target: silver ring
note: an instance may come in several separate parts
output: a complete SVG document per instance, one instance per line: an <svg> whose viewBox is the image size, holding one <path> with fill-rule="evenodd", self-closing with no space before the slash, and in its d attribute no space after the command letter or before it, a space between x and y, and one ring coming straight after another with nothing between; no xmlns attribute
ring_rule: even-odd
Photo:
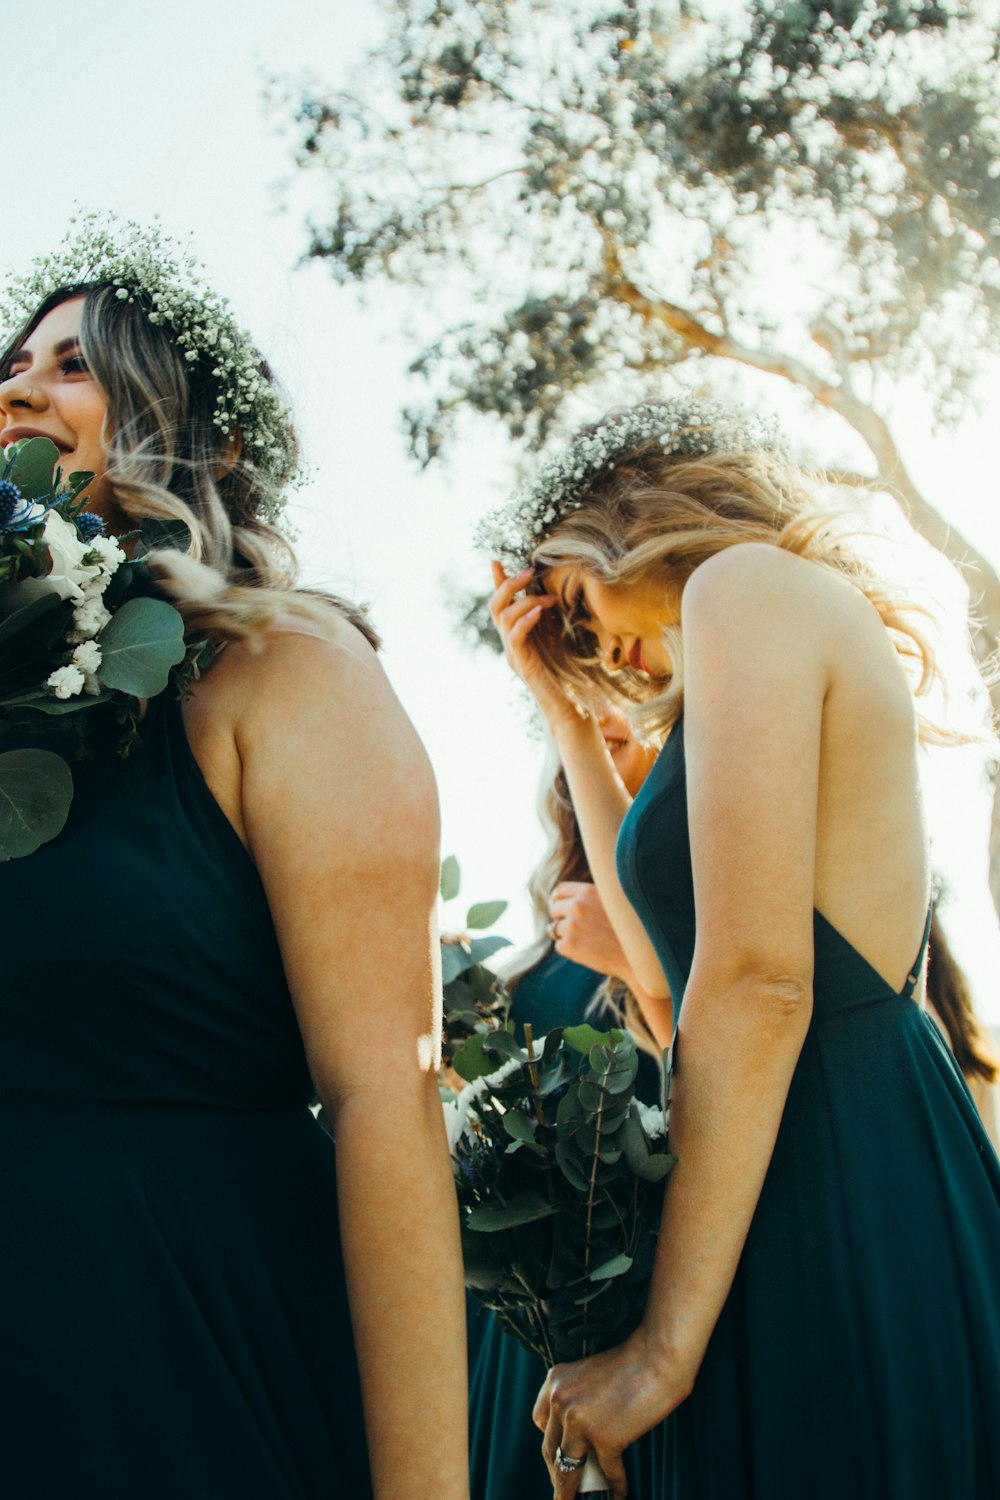
<svg viewBox="0 0 1000 1500"><path fill-rule="evenodd" d="M555 1458L555 1466L560 1473L565 1475L574 1473L583 1468L586 1462L587 1455L577 1458L566 1456L560 1444L557 1448Z"/></svg>

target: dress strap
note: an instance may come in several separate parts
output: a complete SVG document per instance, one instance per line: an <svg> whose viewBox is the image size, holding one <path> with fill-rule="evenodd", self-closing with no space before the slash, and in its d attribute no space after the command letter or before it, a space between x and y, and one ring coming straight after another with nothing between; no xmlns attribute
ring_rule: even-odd
<svg viewBox="0 0 1000 1500"><path fill-rule="evenodd" d="M929 905L927 913L923 935L917 957L909 972L905 983L900 993L903 997L912 998L921 974L927 952L934 908L933 900Z"/></svg>

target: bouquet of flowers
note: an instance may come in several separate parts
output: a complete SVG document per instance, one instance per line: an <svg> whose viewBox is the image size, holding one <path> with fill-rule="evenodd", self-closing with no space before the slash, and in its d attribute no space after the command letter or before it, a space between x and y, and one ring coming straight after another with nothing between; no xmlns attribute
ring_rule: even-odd
<svg viewBox="0 0 1000 1500"><path fill-rule="evenodd" d="M151 597L138 568L128 561L119 538L105 536L102 519L86 510L81 495L93 476L75 472L63 483L56 446L45 438L33 438L9 447L0 468L0 746L16 732L18 740L56 739L60 753L35 745L0 752L0 859L23 857L57 835L65 823L73 795L72 776L64 754L83 754L95 707L111 704L120 729L119 750L125 754L136 742L142 700L164 690L172 668L189 656L180 614L165 601Z"/></svg>
<svg viewBox="0 0 1000 1500"><path fill-rule="evenodd" d="M587 1024L553 1030L536 1044L526 1025L524 1048L518 1045L509 1026L473 1036L455 1058L456 1071L471 1081L446 1112L458 1193L466 1283L473 1294L494 1311L506 1331L550 1365L578 1359L620 1343L641 1321L653 1263L664 1179L674 1163L666 1143L666 1110L647 1107L633 1096L638 1060L634 1040L623 1030L599 1031ZM583 1477L581 1493L607 1487L592 1461Z"/></svg>

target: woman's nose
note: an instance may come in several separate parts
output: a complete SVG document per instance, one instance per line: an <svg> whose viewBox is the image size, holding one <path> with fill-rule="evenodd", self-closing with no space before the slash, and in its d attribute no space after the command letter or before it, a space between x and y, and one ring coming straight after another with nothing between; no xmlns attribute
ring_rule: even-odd
<svg viewBox="0 0 1000 1500"><path fill-rule="evenodd" d="M7 411L22 408L37 409L41 399L32 384L30 374L26 371L17 373L0 382L0 408Z"/></svg>

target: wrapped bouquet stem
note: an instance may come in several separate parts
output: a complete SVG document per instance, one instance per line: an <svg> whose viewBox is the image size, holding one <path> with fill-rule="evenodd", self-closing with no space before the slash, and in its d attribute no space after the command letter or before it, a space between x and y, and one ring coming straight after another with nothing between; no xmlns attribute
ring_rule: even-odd
<svg viewBox="0 0 1000 1500"><path fill-rule="evenodd" d="M495 1314L505 1331L549 1365L585 1357L621 1343L641 1321L652 1270L664 1180L674 1161L667 1149L665 1110L647 1107L634 1096L638 1059L634 1040L623 1030L599 1031L588 1025L555 1029L536 1045L527 1027L525 1047L519 1046L509 1025L470 1040L455 1059L455 1068L469 1082L447 1113L459 1203L467 1287ZM583 1475L579 1494L606 1493L606 1483L592 1460Z"/></svg>

